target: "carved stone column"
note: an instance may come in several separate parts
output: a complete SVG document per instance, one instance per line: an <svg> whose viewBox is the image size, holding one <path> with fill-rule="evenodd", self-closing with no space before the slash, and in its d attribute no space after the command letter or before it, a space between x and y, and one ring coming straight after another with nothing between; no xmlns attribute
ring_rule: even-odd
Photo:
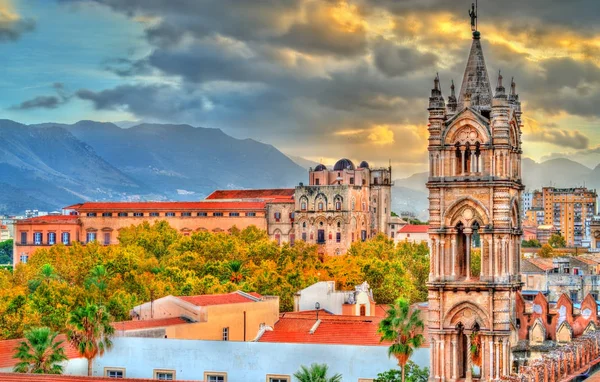
<svg viewBox="0 0 600 382"><path fill-rule="evenodd" d="M451 240L452 250L452 274L451 272L453 279L456 275L456 241L454 238Z"/></svg>
<svg viewBox="0 0 600 382"><path fill-rule="evenodd" d="M452 379L455 380L457 379L457 368L458 364L457 353L457 344L456 340L452 340L452 355L453 353L452 360Z"/></svg>
<svg viewBox="0 0 600 382"><path fill-rule="evenodd" d="M465 242L466 248L466 278L469 279L471 278L471 265L470 261L471 243L471 238L472 230L469 228L465 228L464 231L463 231L466 237L466 244Z"/></svg>
<svg viewBox="0 0 600 382"><path fill-rule="evenodd" d="M472 382L472 369L473 365L471 347L471 340L470 333L466 333L467 339L467 350L466 348L467 362L466 379L464 379L468 382Z"/></svg>
<svg viewBox="0 0 600 382"><path fill-rule="evenodd" d="M443 276L447 276L447 272L445 268L446 266L446 258L445 239L444 241L443 239L439 241L440 247L439 253L441 265L441 272L440 276L445 275Z"/></svg>
<svg viewBox="0 0 600 382"><path fill-rule="evenodd" d="M489 377L490 381L495 379L495 375L494 370L495 372L494 353L494 344L493 339L489 341L489 361L490 359L489 368Z"/></svg>
<svg viewBox="0 0 600 382"><path fill-rule="evenodd" d="M494 268L493 263L495 256L494 257L493 246L493 237L485 241L487 243L488 247L488 260L489 266L488 273L489 277L494 278Z"/></svg>
<svg viewBox="0 0 600 382"><path fill-rule="evenodd" d="M466 162L465 157L466 151L465 147L460 147L462 161L461 164L461 175L463 175L464 176L466 172Z"/></svg>

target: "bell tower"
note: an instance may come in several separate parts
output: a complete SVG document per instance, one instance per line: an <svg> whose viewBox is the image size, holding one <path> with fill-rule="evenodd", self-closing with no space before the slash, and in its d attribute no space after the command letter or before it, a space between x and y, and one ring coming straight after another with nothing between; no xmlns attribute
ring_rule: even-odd
<svg viewBox="0 0 600 382"><path fill-rule="evenodd" d="M521 179L521 107L513 80L507 95L502 75L498 74L496 90L492 91L481 44L481 33L474 27L472 43L459 95L457 100L453 81L447 106L442 94L439 76L436 76L429 100L429 176L428 180L430 221L430 257L431 263L428 287L429 314L428 329L431 336L430 381L453 381L478 379L482 381L496 380L512 372L511 349L516 344L518 323L515 314L515 295L522 288L519 272L521 234L520 209L521 192L524 188ZM472 25L476 25L476 7L472 8Z"/></svg>

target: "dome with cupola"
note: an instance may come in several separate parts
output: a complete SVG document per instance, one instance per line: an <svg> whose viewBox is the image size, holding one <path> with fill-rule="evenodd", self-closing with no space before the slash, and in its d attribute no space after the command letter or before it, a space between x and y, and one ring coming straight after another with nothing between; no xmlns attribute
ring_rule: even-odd
<svg viewBox="0 0 600 382"><path fill-rule="evenodd" d="M314 169L314 171L323 171L327 170L327 167L325 165L321 164L317 165Z"/></svg>
<svg viewBox="0 0 600 382"><path fill-rule="evenodd" d="M363 161L359 164L359 168L364 169L368 169L370 168L368 162L364 161Z"/></svg>

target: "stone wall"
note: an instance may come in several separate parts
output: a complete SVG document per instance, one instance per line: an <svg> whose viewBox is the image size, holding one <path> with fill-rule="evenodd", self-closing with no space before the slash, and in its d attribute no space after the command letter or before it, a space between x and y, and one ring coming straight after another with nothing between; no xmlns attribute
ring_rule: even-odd
<svg viewBox="0 0 600 382"><path fill-rule="evenodd" d="M592 364L597 362L600 355L600 331L595 331L591 333L586 334L563 346L551 352L544 355L539 359L532 361L529 365L520 367L518 374L502 377L501 380L519 382L556 382L568 380L572 377L586 371Z"/></svg>

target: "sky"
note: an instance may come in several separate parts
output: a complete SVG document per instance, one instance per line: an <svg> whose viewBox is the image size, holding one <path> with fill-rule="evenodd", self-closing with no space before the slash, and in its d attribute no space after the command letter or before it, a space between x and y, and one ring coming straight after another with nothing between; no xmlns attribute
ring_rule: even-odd
<svg viewBox="0 0 600 382"><path fill-rule="evenodd" d="M471 43L469 0L0 0L0 51L2 55L0 82L0 116L27 124L46 122L74 123L79 120L179 123L220 129L237 138L250 138L273 145L287 154L329 164L343 157L380 166L391 162L396 176L407 176L427 169L427 102L435 75L439 72L444 96L448 96L451 79L460 85ZM598 0L479 0L479 28L492 88L500 69L505 79L514 77L524 113L523 142L524 155L538 161L566 156L592 168L600 163L600 25L597 21L600 5Z"/></svg>

